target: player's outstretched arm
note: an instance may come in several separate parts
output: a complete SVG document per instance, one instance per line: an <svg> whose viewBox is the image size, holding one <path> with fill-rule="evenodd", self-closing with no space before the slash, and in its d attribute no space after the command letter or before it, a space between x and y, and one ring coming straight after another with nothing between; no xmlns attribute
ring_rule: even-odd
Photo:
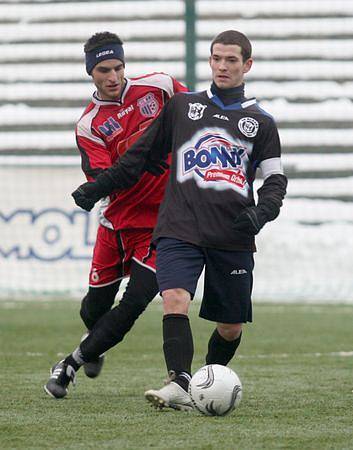
<svg viewBox="0 0 353 450"><path fill-rule="evenodd" d="M98 176L96 180L92 182L87 182L79 186L72 194L76 205L87 211L91 211L97 201L111 193L115 188L115 182L109 177L101 176L103 177ZM148 161L145 166L145 170L155 176L161 176L169 168L169 164L163 160L158 162L152 161Z"/></svg>
<svg viewBox="0 0 353 450"><path fill-rule="evenodd" d="M72 193L75 203L80 207L88 211L92 209L97 201L117 190L121 190L129 188L138 182L144 172L148 171L156 176L163 174L169 167L166 161L168 154L170 148L170 140L168 132L169 127L165 125L166 115L166 104L157 119L149 126L145 132L125 153L120 159L109 168L105 170L97 176L94 182L88 182L81 185Z"/></svg>
<svg viewBox="0 0 353 450"><path fill-rule="evenodd" d="M96 202L107 195L111 192L109 186L105 187L102 183L96 181L91 182L87 182L81 185L71 194L75 201L76 205L87 211L91 211L93 208Z"/></svg>

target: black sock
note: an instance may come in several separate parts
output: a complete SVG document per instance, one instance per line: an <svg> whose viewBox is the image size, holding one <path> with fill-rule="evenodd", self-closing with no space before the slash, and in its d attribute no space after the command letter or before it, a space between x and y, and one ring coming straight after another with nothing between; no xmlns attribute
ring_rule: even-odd
<svg viewBox="0 0 353 450"><path fill-rule="evenodd" d="M142 313L145 308L145 306L136 305L136 307L121 301L119 304L102 316L93 328L86 339L80 343L80 348L84 361L91 361L97 359L102 354L123 340L124 336L126 335L133 325L138 316Z"/></svg>
<svg viewBox="0 0 353 450"><path fill-rule="evenodd" d="M65 363L71 366L76 371L78 371L80 367L84 364L84 360L82 359L82 355L79 348L77 348L73 353L69 355L64 359L64 363Z"/></svg>
<svg viewBox="0 0 353 450"><path fill-rule="evenodd" d="M236 339L232 341L228 341L222 337L216 328L210 338L208 345L208 352L206 358L206 364L214 364L227 365L234 355L241 341L242 334Z"/></svg>
<svg viewBox="0 0 353 450"><path fill-rule="evenodd" d="M90 361L95 360L99 356L123 340L126 335L134 324L136 320L154 298L158 292L158 288L155 273L133 261L131 265L131 274L129 282L121 300L118 305L107 312L96 322L89 335L85 340L81 342L80 347L84 361Z"/></svg>
<svg viewBox="0 0 353 450"><path fill-rule="evenodd" d="M176 382L182 386L186 390L190 380L191 368L194 350L192 333L188 317L183 314L166 314L163 319L163 347L166 364L168 372L174 371L176 375Z"/></svg>

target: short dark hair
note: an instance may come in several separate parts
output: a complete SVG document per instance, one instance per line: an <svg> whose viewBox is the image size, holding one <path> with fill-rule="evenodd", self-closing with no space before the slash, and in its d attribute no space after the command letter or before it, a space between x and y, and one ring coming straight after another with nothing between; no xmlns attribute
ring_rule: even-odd
<svg viewBox="0 0 353 450"><path fill-rule="evenodd" d="M110 44L112 43L116 44L123 45L123 44L122 40L115 34L110 32L105 31L107 32L100 32L96 33L89 38L84 45L84 52L86 53L91 51L97 48L105 46L106 44Z"/></svg>
<svg viewBox="0 0 353 450"><path fill-rule="evenodd" d="M243 62L251 58L252 52L252 48L251 44L249 40L243 33L233 30L227 30L217 35L213 40L211 44L210 50L212 56L213 48L214 44L219 43L225 45L237 45L241 47L241 53L243 58Z"/></svg>

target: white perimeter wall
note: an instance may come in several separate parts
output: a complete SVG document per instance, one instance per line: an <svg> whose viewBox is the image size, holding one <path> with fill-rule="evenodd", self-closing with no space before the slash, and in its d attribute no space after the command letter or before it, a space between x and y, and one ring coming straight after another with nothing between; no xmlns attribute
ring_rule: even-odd
<svg viewBox="0 0 353 450"><path fill-rule="evenodd" d="M41 298L45 296L57 296L82 297L87 287L88 273L97 223L96 212L88 213L76 208L70 194L83 180L78 159L73 158L74 165L52 166L33 166L29 163L25 166L2 165L0 169L0 200L2 205L0 219L0 298ZM278 220L266 226L257 239L258 251L256 257L254 299L258 301L305 302L334 302L353 303L353 283L351 253L353 246L353 236L351 232L352 208L350 203L325 200L294 199L295 193L303 188L302 180L297 184L293 179L289 186L287 199ZM316 186L317 190L326 188L319 179L320 186ZM315 189L314 179L310 189ZM201 282L198 295L202 294Z"/></svg>

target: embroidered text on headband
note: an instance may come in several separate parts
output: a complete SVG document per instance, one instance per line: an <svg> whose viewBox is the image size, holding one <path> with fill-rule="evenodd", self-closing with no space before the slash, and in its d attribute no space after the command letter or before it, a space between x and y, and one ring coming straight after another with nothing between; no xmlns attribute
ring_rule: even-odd
<svg viewBox="0 0 353 450"><path fill-rule="evenodd" d="M86 69L87 73L90 75L94 67L99 63L104 60L111 59L120 59L124 64L124 53L123 46L119 44L114 43L110 43L85 53Z"/></svg>

